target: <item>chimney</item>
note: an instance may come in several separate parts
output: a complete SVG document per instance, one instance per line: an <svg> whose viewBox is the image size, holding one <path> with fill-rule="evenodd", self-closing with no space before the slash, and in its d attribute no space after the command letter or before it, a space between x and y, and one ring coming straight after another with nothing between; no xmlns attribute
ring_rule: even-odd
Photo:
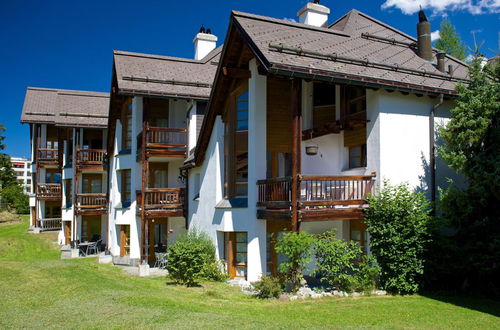
<svg viewBox="0 0 500 330"><path fill-rule="evenodd" d="M308 2L297 14L300 23L301 23L313 26L322 27L326 27L328 23L328 16L330 12L330 9L324 6L319 4L319 0L314 0L314 2Z"/></svg>
<svg viewBox="0 0 500 330"><path fill-rule="evenodd" d="M430 62L433 60L433 57L431 41L431 27L422 9L420 9L419 14L419 22L417 25L417 47L418 56Z"/></svg>
<svg viewBox="0 0 500 330"><path fill-rule="evenodd" d="M437 69L442 72L445 72L445 58L446 54L447 53L439 51L436 56L437 60Z"/></svg>
<svg viewBox="0 0 500 330"><path fill-rule="evenodd" d="M216 48L217 37L211 33L211 29L204 30L206 29L202 26L199 33L195 37L193 41L195 50L195 59L198 60L202 59L214 49Z"/></svg>

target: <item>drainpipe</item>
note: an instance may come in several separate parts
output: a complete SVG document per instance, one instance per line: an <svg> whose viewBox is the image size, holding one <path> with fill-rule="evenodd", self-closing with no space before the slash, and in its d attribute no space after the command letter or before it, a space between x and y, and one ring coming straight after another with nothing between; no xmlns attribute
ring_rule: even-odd
<svg viewBox="0 0 500 330"><path fill-rule="evenodd" d="M432 204L431 215L435 215L436 190L436 177L435 156L436 158L435 151L436 148L435 143L435 138L434 133L435 127L434 123L435 113L438 108L443 104L443 94L440 94L438 103L433 106L430 113L429 122L429 127L430 149L430 159L429 163L430 167L431 194L431 200Z"/></svg>

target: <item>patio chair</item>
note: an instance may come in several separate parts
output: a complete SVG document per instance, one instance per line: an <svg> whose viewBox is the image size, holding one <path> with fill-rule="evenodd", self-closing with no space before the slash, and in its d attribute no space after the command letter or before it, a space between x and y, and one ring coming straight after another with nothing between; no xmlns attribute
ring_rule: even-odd
<svg viewBox="0 0 500 330"><path fill-rule="evenodd" d="M98 242L94 242L90 243L87 247L87 250L86 255L90 254L93 250L94 253L92 254L97 254L98 252Z"/></svg>

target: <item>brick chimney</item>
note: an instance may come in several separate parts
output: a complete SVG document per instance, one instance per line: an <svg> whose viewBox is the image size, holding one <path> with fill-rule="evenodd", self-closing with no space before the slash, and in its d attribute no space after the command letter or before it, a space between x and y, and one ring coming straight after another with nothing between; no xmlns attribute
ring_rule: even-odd
<svg viewBox="0 0 500 330"><path fill-rule="evenodd" d="M330 9L324 6L319 4L319 0L314 0L314 2L308 2L297 14L300 23L301 23L313 26L322 27L326 27L328 24L328 16L330 12Z"/></svg>
<svg viewBox="0 0 500 330"><path fill-rule="evenodd" d="M195 50L195 59L198 60L202 59L214 49L216 48L217 37L211 33L211 29L204 30L206 29L202 26L199 33L195 37L193 41Z"/></svg>

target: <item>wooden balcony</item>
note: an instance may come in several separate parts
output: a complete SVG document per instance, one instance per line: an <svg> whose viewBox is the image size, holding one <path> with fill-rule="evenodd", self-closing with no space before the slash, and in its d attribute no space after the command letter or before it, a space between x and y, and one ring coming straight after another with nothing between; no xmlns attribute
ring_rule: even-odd
<svg viewBox="0 0 500 330"><path fill-rule="evenodd" d="M36 196L38 199L45 200L61 200L62 198L62 187L60 183L38 183L36 189Z"/></svg>
<svg viewBox="0 0 500 330"><path fill-rule="evenodd" d="M42 219L37 219L36 222L36 227L40 229L40 231L52 231L61 230L62 223L62 219L60 218L44 218Z"/></svg>
<svg viewBox="0 0 500 330"><path fill-rule="evenodd" d="M143 127L143 131L137 136L138 158L144 151L146 158L153 157L170 157L185 158L187 154L187 129L152 127L145 123Z"/></svg>
<svg viewBox="0 0 500 330"><path fill-rule="evenodd" d="M149 188L144 191L136 191L138 210L142 212L142 202L144 197L144 214L146 218L159 217L180 217L184 216L184 208L185 188Z"/></svg>
<svg viewBox="0 0 500 330"><path fill-rule="evenodd" d="M299 194L297 201L297 208L300 221L346 220L351 219L363 219L363 209L367 208L366 197L374 192L375 182L375 174L365 176L298 176ZM258 181L258 201L257 206L261 208L257 212L257 218L269 220L283 220L287 221L291 219L292 205L292 177L278 178Z"/></svg>
<svg viewBox="0 0 500 330"><path fill-rule="evenodd" d="M107 203L108 199L106 193L81 193L76 195L75 211L77 215L98 215L107 213Z"/></svg>
<svg viewBox="0 0 500 330"><path fill-rule="evenodd" d="M104 171L104 163L106 155L106 149L79 149L79 147L76 151L76 164L79 169L84 170L84 169L91 170Z"/></svg>
<svg viewBox="0 0 500 330"><path fill-rule="evenodd" d="M37 161L39 165L58 165L59 163L59 153L58 149L46 148L38 148L36 157L37 155L36 161Z"/></svg>

